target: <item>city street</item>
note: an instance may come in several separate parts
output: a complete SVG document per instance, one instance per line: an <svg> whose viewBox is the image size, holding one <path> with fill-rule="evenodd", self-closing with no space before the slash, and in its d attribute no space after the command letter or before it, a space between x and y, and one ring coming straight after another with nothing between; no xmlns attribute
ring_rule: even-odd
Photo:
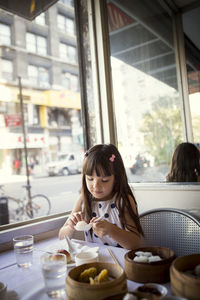
<svg viewBox="0 0 200 300"><path fill-rule="evenodd" d="M42 194L46 195L49 199L51 203L51 214L59 213L68 211L72 209L76 200L77 200L81 186L81 174L76 175L64 176L54 176L50 177L44 174L39 174L30 177L30 180L32 188L32 195L38 194ZM154 181L153 178L155 178L159 181L164 181L167 168L160 169L154 168L143 168L145 169L137 170L136 174L132 174L128 168L127 170L127 174L130 182L141 182L141 180L148 182ZM17 198L23 199L25 189L21 187L26 184L26 176L16 175L12 175L9 181L5 181L4 185L5 195L10 196Z"/></svg>
<svg viewBox="0 0 200 300"><path fill-rule="evenodd" d="M43 194L47 196L51 202L52 210L51 208L51 213L58 213L67 211L72 209L75 202L79 194L81 183L81 175L80 174L76 175L66 176L42 177L31 178L32 195L39 193ZM6 195L12 196L18 198L22 197L25 191L22 187L26 182L26 180L18 182L12 183L5 183L4 189ZM24 175L24 179L26 178Z"/></svg>

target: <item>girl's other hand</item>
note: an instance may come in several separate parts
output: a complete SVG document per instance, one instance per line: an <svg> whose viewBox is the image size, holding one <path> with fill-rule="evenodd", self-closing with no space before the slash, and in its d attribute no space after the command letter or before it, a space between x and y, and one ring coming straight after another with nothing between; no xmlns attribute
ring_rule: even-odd
<svg viewBox="0 0 200 300"><path fill-rule="evenodd" d="M79 211L77 212L71 213L71 214L68 219L67 223L70 227L74 228L79 221L83 221L84 220L84 216L83 212Z"/></svg>
<svg viewBox="0 0 200 300"><path fill-rule="evenodd" d="M95 219L98 219L96 218L94 218L89 222L92 223L92 227L94 232L98 237L102 237L109 234L109 233L112 228L113 224L112 224L109 222L105 220L102 220L95 222Z"/></svg>

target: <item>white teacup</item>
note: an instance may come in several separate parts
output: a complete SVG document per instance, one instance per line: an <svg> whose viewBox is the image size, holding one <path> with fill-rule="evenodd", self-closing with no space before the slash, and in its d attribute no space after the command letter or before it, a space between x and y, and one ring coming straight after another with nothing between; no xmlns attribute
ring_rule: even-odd
<svg viewBox="0 0 200 300"><path fill-rule="evenodd" d="M93 252L87 251L89 252L82 252L75 255L75 260L76 266L78 266L86 263L97 262L98 260L98 254L97 252Z"/></svg>
<svg viewBox="0 0 200 300"><path fill-rule="evenodd" d="M0 283L0 299L3 300L6 298L7 286L5 283L1 282Z"/></svg>

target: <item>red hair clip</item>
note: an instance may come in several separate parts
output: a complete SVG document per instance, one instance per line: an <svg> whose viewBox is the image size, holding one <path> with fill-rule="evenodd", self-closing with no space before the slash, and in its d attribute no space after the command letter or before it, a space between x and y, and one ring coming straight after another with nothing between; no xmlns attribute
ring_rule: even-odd
<svg viewBox="0 0 200 300"><path fill-rule="evenodd" d="M112 156L108 159L112 162L114 162L115 158L115 155L113 153Z"/></svg>

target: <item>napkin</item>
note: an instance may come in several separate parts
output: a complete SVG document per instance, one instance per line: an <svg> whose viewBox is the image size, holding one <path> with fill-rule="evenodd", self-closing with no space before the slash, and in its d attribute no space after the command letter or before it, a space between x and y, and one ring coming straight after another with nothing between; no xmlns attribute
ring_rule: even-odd
<svg viewBox="0 0 200 300"><path fill-rule="evenodd" d="M75 255L76 254L82 252L95 252L95 253L99 251L99 247L92 247L85 244L87 242L79 240L81 241L70 239L66 236L64 240L59 240L55 245L57 249L66 249L70 254L73 258Z"/></svg>
<svg viewBox="0 0 200 300"><path fill-rule="evenodd" d="M67 237L66 238L65 240L66 244L66 250L70 252L70 254L74 255L81 252L98 252L99 248L100 247L91 247L87 245L81 243L81 241L79 242L76 240L72 240Z"/></svg>

